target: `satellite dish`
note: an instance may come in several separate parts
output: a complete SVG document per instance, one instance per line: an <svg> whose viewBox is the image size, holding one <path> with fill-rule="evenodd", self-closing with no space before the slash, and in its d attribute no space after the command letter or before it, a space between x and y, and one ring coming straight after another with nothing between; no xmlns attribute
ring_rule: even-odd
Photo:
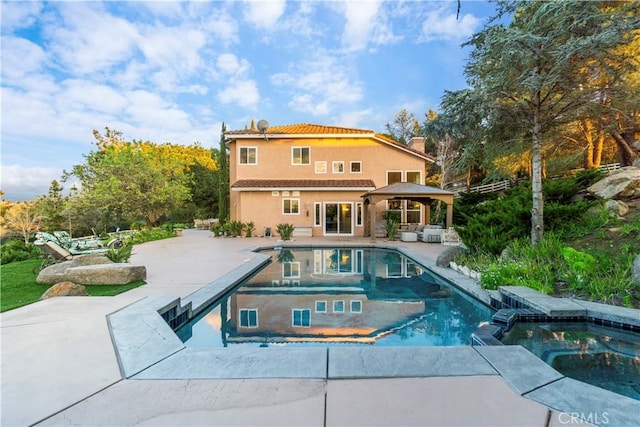
<svg viewBox="0 0 640 427"><path fill-rule="evenodd" d="M269 126L269 124L266 120L262 119L257 122L257 128L260 132L264 134L267 130Z"/></svg>

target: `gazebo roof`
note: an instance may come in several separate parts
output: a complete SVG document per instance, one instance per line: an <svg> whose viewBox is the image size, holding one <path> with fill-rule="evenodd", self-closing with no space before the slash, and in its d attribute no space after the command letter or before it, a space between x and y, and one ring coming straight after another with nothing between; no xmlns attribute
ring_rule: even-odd
<svg viewBox="0 0 640 427"><path fill-rule="evenodd" d="M408 198L413 197L426 197L454 195L453 192L445 190L435 187L406 182L398 182L365 193L362 197L365 198L369 196L388 196L389 198L398 197Z"/></svg>

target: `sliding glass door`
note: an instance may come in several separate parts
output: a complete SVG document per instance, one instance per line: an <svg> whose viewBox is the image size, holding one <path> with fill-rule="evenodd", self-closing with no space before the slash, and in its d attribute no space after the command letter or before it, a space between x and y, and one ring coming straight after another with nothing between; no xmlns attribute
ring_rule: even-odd
<svg viewBox="0 0 640 427"><path fill-rule="evenodd" d="M325 221L324 234L347 235L353 235L353 203L325 203L325 207L324 211L325 215Z"/></svg>

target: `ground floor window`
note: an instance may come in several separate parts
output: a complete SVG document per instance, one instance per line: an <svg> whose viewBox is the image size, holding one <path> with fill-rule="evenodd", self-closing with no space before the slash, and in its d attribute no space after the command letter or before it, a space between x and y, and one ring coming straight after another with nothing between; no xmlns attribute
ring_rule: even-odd
<svg viewBox="0 0 640 427"><path fill-rule="evenodd" d="M247 328L254 328L258 327L258 309L240 309L239 311L240 327Z"/></svg>
<svg viewBox="0 0 640 427"><path fill-rule="evenodd" d="M288 215L296 215L300 213L299 209L300 201L299 199L283 199L283 214Z"/></svg>

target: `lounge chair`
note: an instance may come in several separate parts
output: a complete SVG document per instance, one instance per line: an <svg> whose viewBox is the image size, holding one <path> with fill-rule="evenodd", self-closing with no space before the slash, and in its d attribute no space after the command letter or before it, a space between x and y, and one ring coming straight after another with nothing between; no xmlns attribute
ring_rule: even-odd
<svg viewBox="0 0 640 427"><path fill-rule="evenodd" d="M51 265L65 261L69 261L73 259L73 255L63 247L52 241L35 240L34 244L40 248L43 253L43 260L41 264L34 267L33 271L36 275L45 268Z"/></svg>
<svg viewBox="0 0 640 427"><path fill-rule="evenodd" d="M39 242L37 240L35 244L40 247L43 252L51 257L56 262L60 262L65 261L72 260L74 255L63 247L52 241Z"/></svg>
<svg viewBox="0 0 640 427"><path fill-rule="evenodd" d="M54 232L55 235L44 232L37 232L34 244L40 245L46 242L51 242L67 251L73 255L77 255L95 253L106 253L109 249L109 247L103 247L93 248L83 247L73 242L67 232ZM114 246L112 243L122 242L120 239L113 239L108 245Z"/></svg>

